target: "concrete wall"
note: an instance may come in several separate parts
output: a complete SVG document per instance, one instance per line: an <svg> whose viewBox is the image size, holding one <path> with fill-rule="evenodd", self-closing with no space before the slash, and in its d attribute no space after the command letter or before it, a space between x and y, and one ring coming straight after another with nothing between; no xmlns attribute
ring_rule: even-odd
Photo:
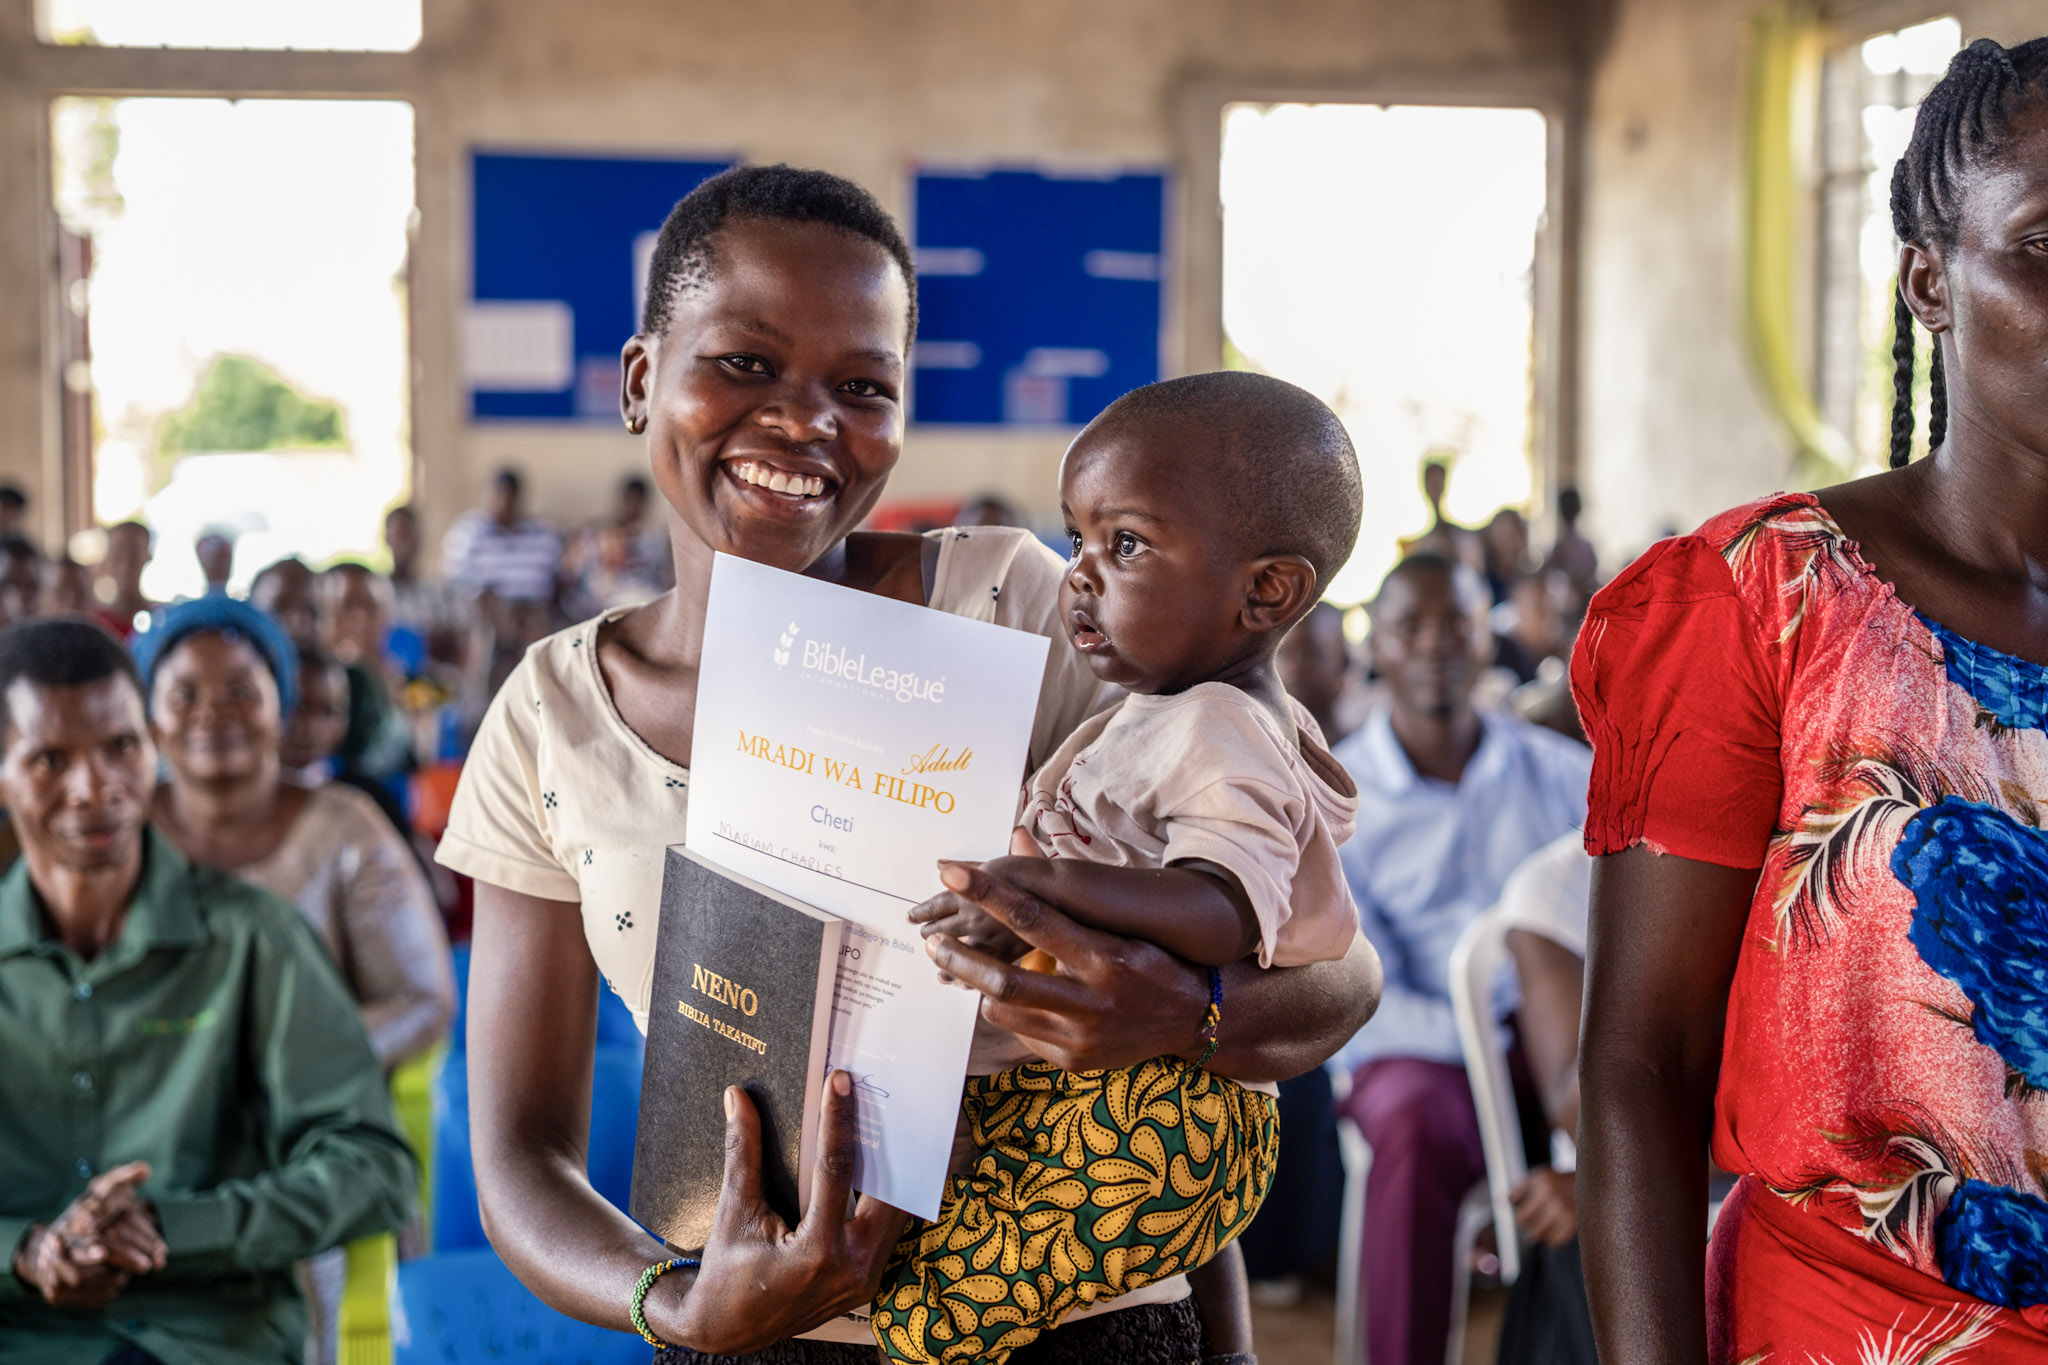
<svg viewBox="0 0 2048 1365"><path fill-rule="evenodd" d="M822 166L869 184L892 210L904 208L909 165L929 156L1173 163L1191 82L1220 101L1256 87L1344 90L1394 71L1473 80L1555 61L1562 48L1554 0L1273 0L1254 6L1223 0L1038 0L1022 5L959 4L957 0L772 0L746 8L689 0L426 0L426 36L418 52L401 56L55 51L27 43L29 0L0 0L0 82L12 89L0 138L0 314L0 475L40 483L48 444L34 413L42 389L39 332L13 303L30 297L42 278L29 195L41 173L23 155L39 143L42 101L59 89L400 93L417 105L421 226L416 264L416 432L420 500L435 524L472 501L491 469L508 461L528 468L536 502L571 517L597 512L618 475L641 465L640 443L602 426L468 423L458 382L457 320L466 289L466 157L472 146L725 154ZM913 430L891 493L904 498L992 487L1039 508L1052 505L1053 470L1065 439L1057 434L946 435ZM1182 273L1215 275L1215 259L1181 259Z"/></svg>
<svg viewBox="0 0 2048 1365"><path fill-rule="evenodd" d="M1790 486L1792 447L1766 408L1744 347L1741 297L1742 138L1749 22L1755 0L1626 0L1591 65L1585 122L1578 391L1580 475L1589 501L1589 530L1611 561L1642 548L1669 526L1687 530L1718 510ZM1869 4L1836 6L1830 20L1841 40L1852 41L1945 14L1956 15L1968 40L1987 35L2009 44L2048 31L2048 10L2036 0L1879 0Z"/></svg>
<svg viewBox="0 0 2048 1365"><path fill-rule="evenodd" d="M45 366L43 328L49 245L44 210L46 100L61 91L399 95L417 106L421 224L416 262L416 443L420 498L432 528L475 499L490 469L508 461L528 468L538 503L574 518L596 512L616 477L641 465L640 443L603 426L468 423L458 380L458 314L466 292L466 155L474 146L730 154L819 165L860 179L900 212L910 165L922 157L1055 158L1174 165L1186 204L1169 334L1184 364L1214 363L1218 234L1202 207L1214 184L1214 121L1224 99L1249 97L1551 100L1584 116L1564 148L1580 156L1562 219L1579 230L1560 253L1555 315L1571 319L1554 365L1565 389L1551 419L1591 498L1593 529L1611 553L1786 482L1788 447L1763 407L1743 354L1738 290L1741 109L1750 0L1122 0L1038 0L1009 6L940 0L771 0L743 8L692 0L426 0L427 37L414 54L193 53L43 48L30 41L30 0L0 0L0 475L39 487L54 475L54 377ZM1060 435L964 435L912 430L892 492L902 498L994 487L1033 507L1048 507ZM1970 30L2014 39L2046 26L2038 0L1971 0L1953 7ZM1930 0L1879 0L1840 13L1845 30L1880 31L1940 11Z"/></svg>

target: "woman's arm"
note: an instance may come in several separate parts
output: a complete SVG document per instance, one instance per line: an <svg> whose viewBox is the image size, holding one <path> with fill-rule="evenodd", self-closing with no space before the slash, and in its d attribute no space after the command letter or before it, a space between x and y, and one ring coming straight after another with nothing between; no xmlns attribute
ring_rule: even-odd
<svg viewBox="0 0 2048 1365"><path fill-rule="evenodd" d="M1594 876L1581 1075L1580 1207L1586 1275L1600 1357L1608 1365L1705 1365L1706 1164L1728 995L1757 878L1756 869L1733 869L1653 852L1640 845L1597 859Z"/></svg>
<svg viewBox="0 0 2048 1365"><path fill-rule="evenodd" d="M1081 925L1053 906L974 867L967 885L956 893L982 908L1020 938L1058 959L1058 973L1035 972L1007 963L942 934L925 940L926 951L943 971L984 994L983 1012L991 1024L1019 1034L1041 1056L1068 1070L1119 1068L1161 1055L1198 1056L1207 1044L1198 1034L1209 1002L1208 972L1143 940L1120 937ZM1378 957L1360 936L1342 960L1266 971L1247 961L1221 967L1224 989L1219 1049L1209 1065L1217 1073L1242 1081L1285 1080L1323 1063L1359 1030L1377 1005L1381 978Z"/></svg>
<svg viewBox="0 0 2048 1365"><path fill-rule="evenodd" d="M348 865L342 878L340 916L346 943L346 971L360 1007L360 1016L378 1062L386 1072L432 1046L445 1035L454 1011L454 983L448 943L433 893L409 846L365 797L352 823L357 827L343 856Z"/></svg>
<svg viewBox="0 0 2048 1365"><path fill-rule="evenodd" d="M632 1331L627 1309L639 1275L670 1253L592 1189L587 1178L587 1141L598 982L576 905L528 896L478 882L471 968L468 1037L473 1155L484 1227L500 1256L530 1289L563 1313L619 1331ZM670 1272L647 1298L646 1315L659 1337L709 1353L738 1354L760 1350L870 1301L906 1216L865 1196L847 1213L857 1142L850 1088L837 1076L827 1091L813 1195L806 1216L793 1231L769 1210L760 1192L760 1121L742 1093L727 1091L727 1161L717 1220L700 1275Z"/></svg>
<svg viewBox="0 0 2048 1365"><path fill-rule="evenodd" d="M1578 1051L1584 988L1584 959L1563 945L1528 930L1512 929L1506 936L1506 945L1514 960L1522 999L1519 1020L1520 1036L1551 1127L1577 1138L1580 1102Z"/></svg>

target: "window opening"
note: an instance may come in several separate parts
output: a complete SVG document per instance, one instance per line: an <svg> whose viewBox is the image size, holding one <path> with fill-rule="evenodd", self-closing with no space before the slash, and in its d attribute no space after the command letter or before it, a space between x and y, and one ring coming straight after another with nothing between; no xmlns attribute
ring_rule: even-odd
<svg viewBox="0 0 2048 1365"><path fill-rule="evenodd" d="M417 46L422 32L421 0L175 0L36 0L38 36L50 43L140 47L362 51L407 51Z"/></svg>
<svg viewBox="0 0 2048 1365"><path fill-rule="evenodd" d="M1418 477L1425 458L1448 458L1452 465L1446 511L1455 522L1480 526L1499 508L1526 504L1533 483L1534 266L1547 195L1546 119L1532 109L1237 103L1224 111L1221 175L1224 220L1223 309L1228 363L1273 374L1317 393L1344 419L1359 453L1365 493L1364 523L1353 559L1326 589L1331 599L1352 603L1367 597L1397 558L1399 539L1420 532L1429 520Z"/></svg>
<svg viewBox="0 0 2048 1365"><path fill-rule="evenodd" d="M104 525L139 516L157 533L156 554L142 585L158 601L198 593L204 584L192 546L201 532L221 528L238 537L232 585L240 589L261 566L290 553L315 561L377 552L383 510L409 492L410 474L406 272L414 210L413 109L400 102L64 98L53 103L54 196L69 261L66 389L85 398L91 519Z"/></svg>
<svg viewBox="0 0 2048 1365"><path fill-rule="evenodd" d="M1891 356L1898 247L1892 228L1890 197L1892 169L1908 143L1919 105L1963 43L1958 21L1945 17L1872 37L1831 53L1824 68L1822 89L1819 281L1815 360L1816 394L1825 417L1850 440L1863 473L1887 467L1893 366ZM1915 355L1922 379L1916 390L1924 405L1930 348L1921 345ZM1921 432L1928 428L1924 408L1916 424Z"/></svg>

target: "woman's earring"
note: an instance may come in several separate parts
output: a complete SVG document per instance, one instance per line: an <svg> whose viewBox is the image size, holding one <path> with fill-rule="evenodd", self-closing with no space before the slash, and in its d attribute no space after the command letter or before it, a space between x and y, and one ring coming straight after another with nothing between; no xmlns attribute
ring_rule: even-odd
<svg viewBox="0 0 2048 1365"><path fill-rule="evenodd" d="M631 434L639 435L644 433L647 422L643 415L626 418L625 423L627 429Z"/></svg>

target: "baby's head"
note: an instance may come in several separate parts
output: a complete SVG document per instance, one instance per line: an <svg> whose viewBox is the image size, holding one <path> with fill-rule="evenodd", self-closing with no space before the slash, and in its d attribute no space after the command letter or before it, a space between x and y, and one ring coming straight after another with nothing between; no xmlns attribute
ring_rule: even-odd
<svg viewBox="0 0 2048 1365"><path fill-rule="evenodd" d="M1120 397L1077 437L1061 465L1062 504L1073 551L1060 602L1069 637L1099 677L1142 693L1175 693L1207 680L1233 678L1270 660L1286 630L1311 608L1356 541L1362 507L1360 472L1352 445L1336 415L1313 395L1281 380L1244 372L1211 372L1150 385Z"/></svg>

